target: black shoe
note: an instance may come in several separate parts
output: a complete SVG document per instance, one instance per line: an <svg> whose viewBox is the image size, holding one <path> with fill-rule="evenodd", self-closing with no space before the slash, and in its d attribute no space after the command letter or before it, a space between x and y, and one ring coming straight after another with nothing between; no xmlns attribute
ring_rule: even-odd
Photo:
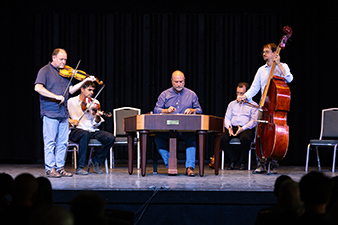
<svg viewBox="0 0 338 225"><path fill-rule="evenodd" d="M240 164L239 170L246 170L247 169L245 164Z"/></svg>
<svg viewBox="0 0 338 225"><path fill-rule="evenodd" d="M233 162L231 163L230 164L227 169L228 170L234 170L235 166L235 163Z"/></svg>
<svg viewBox="0 0 338 225"><path fill-rule="evenodd" d="M95 173L99 174L103 174L103 172L101 168L99 163L98 162L94 162L94 160L91 160L91 163L93 166Z"/></svg>
<svg viewBox="0 0 338 225"><path fill-rule="evenodd" d="M269 170L271 171L266 174L268 175L273 175L277 174L277 167L274 167Z"/></svg>
<svg viewBox="0 0 338 225"><path fill-rule="evenodd" d="M264 167L260 166L258 167L256 167L258 168L254 170L253 173L254 174L261 174L266 173L266 171Z"/></svg>
<svg viewBox="0 0 338 225"><path fill-rule="evenodd" d="M88 175L88 172L86 171L82 168L77 168L75 174L78 175Z"/></svg>

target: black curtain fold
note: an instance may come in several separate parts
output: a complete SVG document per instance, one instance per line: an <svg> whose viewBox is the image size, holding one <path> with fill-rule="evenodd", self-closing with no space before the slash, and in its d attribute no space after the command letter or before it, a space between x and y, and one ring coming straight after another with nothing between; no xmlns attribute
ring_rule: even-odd
<svg viewBox="0 0 338 225"><path fill-rule="evenodd" d="M251 83L258 67L263 64L260 53L261 48L264 43L278 40L282 27L275 14L250 15L242 14L225 14L167 13L163 14L151 13L102 14L64 13L47 14L42 13L35 16L34 24L37 24L34 31L36 40L34 48L44 53L35 64L36 70L49 59L48 55L55 47L64 47L68 52L68 65L75 67L78 60L82 60L79 68L102 79L107 85L103 93L99 98L104 109L110 111L114 108L124 106L131 106L141 108L143 113L152 111L158 96L163 90L171 86L170 79L171 73L177 69L182 70L186 76L186 86L198 94L204 113L223 117L228 103L235 98L235 90L238 82L245 81ZM111 132L113 124L109 119L103 127Z"/></svg>
<svg viewBox="0 0 338 225"><path fill-rule="evenodd" d="M197 93L204 113L223 117L229 102L235 99L237 82L245 81L251 84L258 68L264 64L261 54L263 44L271 42L278 42L283 34L282 29L284 25L290 25L294 30L291 43L281 53L282 61L288 63L295 78L290 85L292 95L291 102L291 110L287 117L290 128L290 139L289 152L284 162L292 164L302 164L305 157L305 148L309 138L316 138L319 134L321 108L334 107L336 102L325 99L325 92L332 96L336 95L334 90L326 88L327 80L334 77L334 60L326 54L336 49L328 40L334 42L331 31L338 26L329 14L320 17L316 14L321 9L314 9L317 5L310 5L303 9L301 5L294 3L294 9L286 12L269 10L256 12L242 10L221 12L215 8L216 13L208 12L164 12L118 11L114 12L107 10L69 12L58 10L51 12L38 9L23 11L24 6L29 8L29 3L16 9L13 5L6 5L7 8L14 9L15 13L2 10L1 28L9 31L5 39L5 51L9 57L20 61L20 68L12 62L8 64L16 68L16 73L26 75L20 77L18 93L29 97L30 103L27 107L29 122L22 124L19 120L9 124L10 130L8 137L13 142L12 151L1 151L3 161L19 159L36 161L43 159L42 132L39 110L38 94L34 92L33 86L38 70L50 61L53 49L58 47L65 48L68 53L68 65L74 67L81 58L81 63L79 69L96 76L107 85L99 98L104 111L111 111L116 107L129 106L141 108L143 113L152 111L158 96L163 90L171 86L170 77L172 72L177 69L182 70L186 77L186 86ZM113 125L112 119L108 119L102 129L112 131ZM25 136L16 134L17 126L24 130ZM28 147L22 147L22 143L30 143ZM254 98L259 103L260 93ZM211 148L207 146L208 154L212 154ZM321 26L328 21L329 26ZM316 31L310 30L316 26ZM22 139L19 144L16 139Z"/></svg>

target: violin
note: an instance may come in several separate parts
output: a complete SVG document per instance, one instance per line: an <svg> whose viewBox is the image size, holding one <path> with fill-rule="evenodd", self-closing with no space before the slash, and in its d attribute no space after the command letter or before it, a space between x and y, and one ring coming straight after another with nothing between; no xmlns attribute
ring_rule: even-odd
<svg viewBox="0 0 338 225"><path fill-rule="evenodd" d="M93 114L94 115L97 111L101 111L101 107L99 103L97 102L92 102L94 101L93 98L87 96L81 103L81 109L85 112L89 110L91 110ZM113 116L112 115L110 112L106 113L102 112L104 116L109 117ZM91 108L88 108L89 107Z"/></svg>
<svg viewBox="0 0 338 225"><path fill-rule="evenodd" d="M65 65L64 68L59 70L59 74L63 77L68 78L72 78L70 77L74 76L74 78L80 81L81 81L90 76L92 76L83 71L79 70L75 70L71 67L67 65ZM103 81L101 81L97 78L96 77L96 82L100 85L104 84L103 83ZM74 71L76 72L74 75Z"/></svg>

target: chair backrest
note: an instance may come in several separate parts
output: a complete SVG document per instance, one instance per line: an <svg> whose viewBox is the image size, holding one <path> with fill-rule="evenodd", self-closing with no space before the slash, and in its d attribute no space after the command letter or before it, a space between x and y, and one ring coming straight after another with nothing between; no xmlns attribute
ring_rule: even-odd
<svg viewBox="0 0 338 225"><path fill-rule="evenodd" d="M114 131L114 136L123 135L125 135L125 133L123 130L123 118L130 116L137 115L141 114L141 109L130 107L120 107L122 108L117 108L113 110Z"/></svg>
<svg viewBox="0 0 338 225"><path fill-rule="evenodd" d="M338 138L338 108L332 108L328 109L324 109L323 108L322 113L321 130L320 139L321 141L323 137L329 138L333 138L332 137Z"/></svg>

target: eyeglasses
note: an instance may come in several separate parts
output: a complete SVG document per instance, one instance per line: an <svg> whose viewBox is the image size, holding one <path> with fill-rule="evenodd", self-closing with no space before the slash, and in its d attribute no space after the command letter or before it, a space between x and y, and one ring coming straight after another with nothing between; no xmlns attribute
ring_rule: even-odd
<svg viewBox="0 0 338 225"><path fill-rule="evenodd" d="M267 54L273 52L271 51L262 51L261 54L265 54L263 53Z"/></svg>

